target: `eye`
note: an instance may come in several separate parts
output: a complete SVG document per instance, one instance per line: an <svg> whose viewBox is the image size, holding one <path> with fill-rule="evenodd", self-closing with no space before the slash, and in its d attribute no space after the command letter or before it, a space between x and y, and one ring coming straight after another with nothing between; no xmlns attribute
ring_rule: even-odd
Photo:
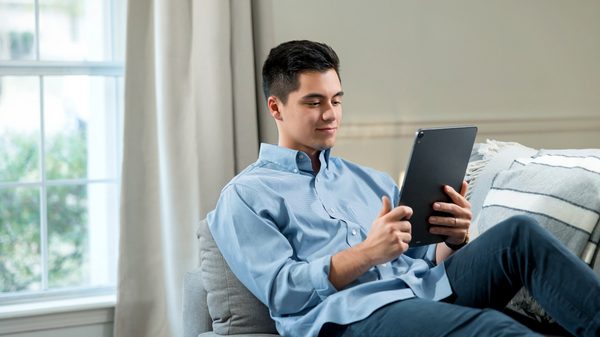
<svg viewBox="0 0 600 337"><path fill-rule="evenodd" d="M333 100L332 105L337 106L341 105L343 103L340 101L334 101Z"/></svg>
<svg viewBox="0 0 600 337"><path fill-rule="evenodd" d="M320 104L320 102L305 102L305 106L306 105L309 107L318 107Z"/></svg>

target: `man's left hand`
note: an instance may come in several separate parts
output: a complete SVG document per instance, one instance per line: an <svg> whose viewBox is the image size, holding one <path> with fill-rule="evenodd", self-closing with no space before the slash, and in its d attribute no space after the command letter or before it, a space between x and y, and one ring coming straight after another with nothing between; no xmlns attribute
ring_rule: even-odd
<svg viewBox="0 0 600 337"><path fill-rule="evenodd" d="M449 214L449 216L430 216L429 221L432 225L429 233L447 236L446 242L450 244L457 245L464 243L467 239L468 232L472 218L471 205L465 197L468 188L468 184L463 181L460 193L449 186L444 186L444 191L451 199L453 203L437 202L433 204L433 209L437 211Z"/></svg>

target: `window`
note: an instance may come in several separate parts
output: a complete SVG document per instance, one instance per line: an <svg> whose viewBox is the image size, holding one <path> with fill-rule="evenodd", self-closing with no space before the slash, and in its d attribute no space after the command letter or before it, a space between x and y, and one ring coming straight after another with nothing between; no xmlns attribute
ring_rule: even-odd
<svg viewBox="0 0 600 337"><path fill-rule="evenodd" d="M97 293L114 292L116 280L119 186L123 92L124 1L110 0L0 0L0 304L38 299L45 297L79 296L83 293Z"/></svg>

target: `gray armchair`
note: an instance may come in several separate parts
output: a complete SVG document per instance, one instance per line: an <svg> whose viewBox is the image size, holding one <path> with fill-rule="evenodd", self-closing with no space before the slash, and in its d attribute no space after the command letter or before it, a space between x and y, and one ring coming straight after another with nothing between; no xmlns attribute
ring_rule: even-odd
<svg viewBox="0 0 600 337"><path fill-rule="evenodd" d="M220 253L208 228L207 222L203 220L199 225L197 233L200 249L200 266L186 274L183 287L183 317L184 337L215 337L225 335L230 335L240 337L278 337L274 321L270 318L267 307L262 303L244 287L231 271Z"/></svg>
<svg viewBox="0 0 600 337"><path fill-rule="evenodd" d="M217 335L212 332L212 320L209 314L206 300L207 294L202 282L201 272L200 267L187 273L184 280L183 311L184 337L198 337L199 335L206 336Z"/></svg>
<svg viewBox="0 0 600 337"><path fill-rule="evenodd" d="M209 313L207 302L207 293L202 283L201 268L196 269L187 273L184 280L183 316L184 330L184 337L216 337L223 336L213 331L213 321ZM254 333L246 333L244 334L235 334L231 336L244 337L280 337L276 334Z"/></svg>

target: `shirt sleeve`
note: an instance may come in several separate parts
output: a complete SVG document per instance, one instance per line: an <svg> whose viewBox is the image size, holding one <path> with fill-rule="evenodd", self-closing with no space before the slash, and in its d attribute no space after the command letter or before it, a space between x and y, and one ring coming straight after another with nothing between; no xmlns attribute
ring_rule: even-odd
<svg viewBox="0 0 600 337"><path fill-rule="evenodd" d="M336 291L328 278L331 260L331 255L322 256L311 261L303 261L295 258L294 250L285 236L280 232L277 221L286 221L285 200L279 197L264 197L264 192L259 192L242 185L230 185L223 190L216 209L208 217L209 227L221 252L231 269L245 286L261 301L268 306L273 316L279 316L297 313L314 306Z"/></svg>

